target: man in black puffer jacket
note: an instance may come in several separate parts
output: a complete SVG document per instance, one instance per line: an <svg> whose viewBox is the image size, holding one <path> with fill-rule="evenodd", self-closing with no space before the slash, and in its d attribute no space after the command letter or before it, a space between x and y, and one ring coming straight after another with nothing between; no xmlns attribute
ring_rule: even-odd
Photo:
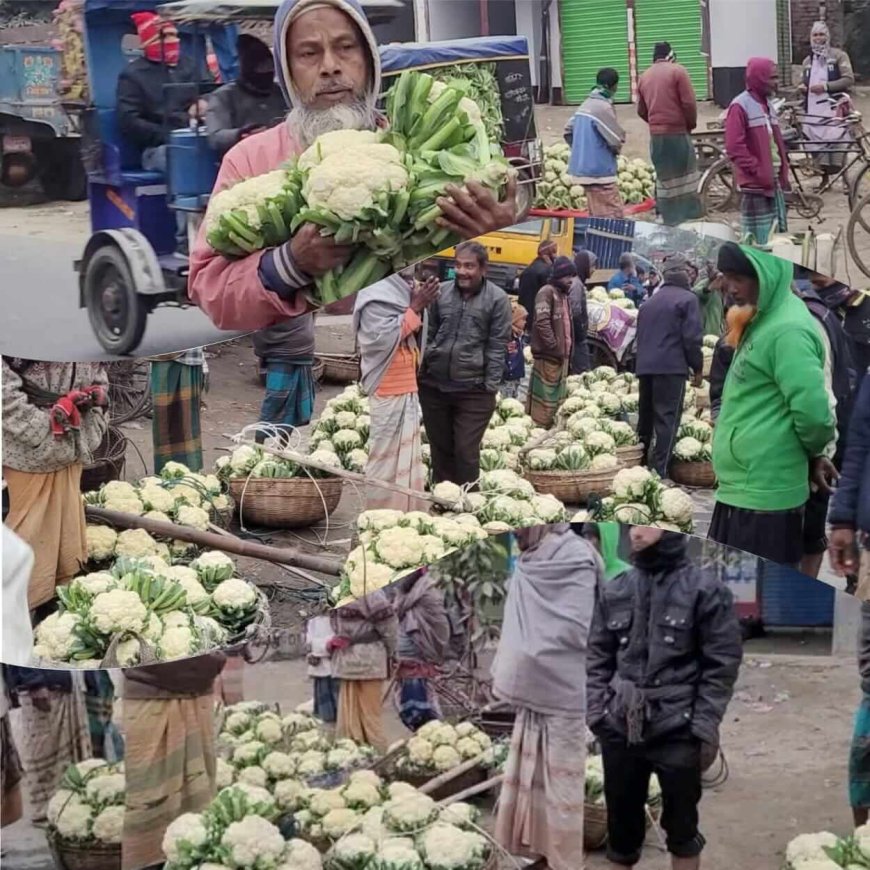
<svg viewBox="0 0 870 870"><path fill-rule="evenodd" d="M506 350L512 334L512 313L509 298L503 290L486 278L488 259L487 249L473 240L456 246L456 279L442 285L438 299L429 308L428 333L419 374L419 399L430 447L434 482L450 481L462 485L476 481L479 476L479 462L481 442L496 406L496 399L504 369Z"/></svg>
<svg viewBox="0 0 870 870"><path fill-rule="evenodd" d="M645 837L645 807L650 776L657 774L668 810L662 818L669 852L677 859L698 858L706 841L698 829L698 806L701 796L701 776L718 755L719 729L734 688L742 658L741 632L730 591L721 583L703 575L687 556L687 538L680 534L647 527L631 527L633 569L600 586L587 653L587 723L602 745L606 802L608 809L608 861L628 867L638 863Z"/></svg>

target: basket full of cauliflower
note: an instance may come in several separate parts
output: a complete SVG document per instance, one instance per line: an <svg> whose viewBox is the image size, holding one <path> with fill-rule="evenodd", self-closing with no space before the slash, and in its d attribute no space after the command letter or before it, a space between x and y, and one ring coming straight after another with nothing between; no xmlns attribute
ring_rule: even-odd
<svg viewBox="0 0 870 870"><path fill-rule="evenodd" d="M47 805L47 838L57 870L120 870L125 796L124 763L110 764L100 759L91 759L68 766L57 789Z"/></svg>
<svg viewBox="0 0 870 870"><path fill-rule="evenodd" d="M710 424L699 419L690 419L680 425L669 472L674 482L687 487L712 488L717 483L712 461L712 445L713 429Z"/></svg>
<svg viewBox="0 0 870 870"><path fill-rule="evenodd" d="M253 584L236 576L236 565L228 555L214 550L202 553L189 565L172 565L146 548L116 558L102 570L77 576L68 584L58 588L58 609L36 625L34 654L43 667L62 662L83 668L124 667L185 658L216 648L236 647L241 651L248 642L271 627L268 602L262 592ZM129 538L124 542L124 552L133 547Z"/></svg>
<svg viewBox="0 0 870 870"><path fill-rule="evenodd" d="M394 745L384 762L390 769L389 776L421 787L432 779L467 766L467 762L478 760L477 764L450 778L431 792L433 799L439 800L458 793L487 779L487 753L492 749L492 740L487 734L469 722L461 722L454 726L439 720L433 720L421 727L412 738Z"/></svg>

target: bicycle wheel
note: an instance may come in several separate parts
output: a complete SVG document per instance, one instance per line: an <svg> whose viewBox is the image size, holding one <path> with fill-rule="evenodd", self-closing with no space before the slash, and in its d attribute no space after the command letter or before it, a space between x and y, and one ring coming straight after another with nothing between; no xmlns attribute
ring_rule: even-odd
<svg viewBox="0 0 870 870"><path fill-rule="evenodd" d="M150 365L147 360L113 362L108 365L109 389L109 419L115 426L148 415L151 410Z"/></svg>
<svg viewBox="0 0 870 870"><path fill-rule="evenodd" d="M864 163L857 171L854 176L848 191L848 200L850 211L854 210L858 202L864 197L870 194L870 164ZM870 225L863 227L866 231L870 232Z"/></svg>
<svg viewBox="0 0 870 870"><path fill-rule="evenodd" d="M846 226L846 243L849 254L854 263L864 275L870 278L870 232L867 228L870 224L870 193L860 199L851 213Z"/></svg>
<svg viewBox="0 0 870 870"><path fill-rule="evenodd" d="M734 181L733 172L730 162L727 157L718 160L709 167L702 177L699 188L699 194L707 215L731 211L737 208L738 200L738 195Z"/></svg>

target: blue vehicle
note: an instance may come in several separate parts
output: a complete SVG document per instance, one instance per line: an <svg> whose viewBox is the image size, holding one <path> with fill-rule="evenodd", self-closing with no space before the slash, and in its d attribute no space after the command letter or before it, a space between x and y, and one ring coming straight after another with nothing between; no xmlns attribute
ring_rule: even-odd
<svg viewBox="0 0 870 870"><path fill-rule="evenodd" d="M60 95L61 51L48 45L25 45L0 45L0 182L9 187L20 187L38 177L45 193L52 199L77 201L85 199L87 194L87 180L80 156L81 105L63 100Z"/></svg>
<svg viewBox="0 0 870 870"><path fill-rule="evenodd" d="M159 305L187 306L188 259L176 251L176 211L195 217L188 226L195 227L206 208L220 162L209 146L204 129L169 130L167 175L143 170L137 150L120 135L116 115L116 87L119 74L135 51L127 46L134 32L130 14L139 11L156 11L177 24L183 51L205 64L206 35L214 48L224 82L235 78L236 23L245 20L272 20L279 0L185 0L161 5L145 0L85 0L85 48L92 104L86 120L88 187L92 233L80 260L75 265L79 275L79 305L87 310L93 331L105 351L119 355L132 353L141 342L149 313ZM406 68L435 66L442 51L441 64L503 57L519 69L507 68L506 80L512 92L523 86L521 71L530 96L525 102L512 95L514 129L534 130L527 44L524 37L493 38L441 44L384 46L385 78ZM390 18L401 5L397 0L369 0L363 4L372 23ZM525 164L537 152L525 142L514 142L511 160Z"/></svg>

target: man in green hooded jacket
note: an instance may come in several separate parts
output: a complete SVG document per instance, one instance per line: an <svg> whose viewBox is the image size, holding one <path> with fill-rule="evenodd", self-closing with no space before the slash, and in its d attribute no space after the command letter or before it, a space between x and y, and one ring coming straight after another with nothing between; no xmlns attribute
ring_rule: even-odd
<svg viewBox="0 0 870 870"><path fill-rule="evenodd" d="M713 463L719 485L708 537L718 542L784 564L797 566L802 557L803 507L810 496L810 484L827 492L837 473L824 454L836 436L836 422L830 406L824 372L825 350L817 327L802 300L791 291L794 264L751 247L727 243L720 248L718 265L736 305L728 309L726 343L736 349L725 380L713 442Z"/></svg>
<svg viewBox="0 0 870 870"><path fill-rule="evenodd" d="M586 523L582 534L589 540L600 554L604 567L603 576L605 581L609 581L631 569L631 565L627 562L620 558L619 551L621 526L617 523L609 522L605 523Z"/></svg>

